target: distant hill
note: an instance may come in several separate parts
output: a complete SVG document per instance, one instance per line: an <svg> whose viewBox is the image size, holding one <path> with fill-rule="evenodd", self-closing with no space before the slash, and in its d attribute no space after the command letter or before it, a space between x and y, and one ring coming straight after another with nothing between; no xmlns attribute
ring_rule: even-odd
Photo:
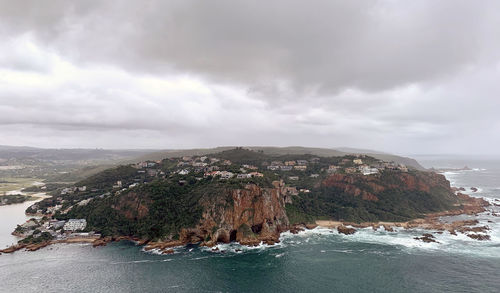
<svg viewBox="0 0 500 293"><path fill-rule="evenodd" d="M20 146L8 146L0 145L0 159L6 160L15 159L22 162L23 160L36 161L59 161L61 162L66 161L70 162L87 160L85 161L115 161L133 158L157 151L158 150L118 150L96 149L65 149L39 148Z"/></svg>
<svg viewBox="0 0 500 293"><path fill-rule="evenodd" d="M355 149L349 148L341 148L348 151L343 151L335 149L323 148L316 148L295 146L285 147L255 146L245 146L244 148L256 151L261 151L268 155L293 155L308 154L322 157L341 156L349 154L363 154L371 156L380 160L398 163L413 167L418 170L426 170L423 166L418 163L415 159L368 150ZM168 150L150 153L136 158L129 162L152 160L154 161L166 158L172 158L184 156L195 156L212 154L233 149L236 147L234 146L226 146L221 147L202 149Z"/></svg>

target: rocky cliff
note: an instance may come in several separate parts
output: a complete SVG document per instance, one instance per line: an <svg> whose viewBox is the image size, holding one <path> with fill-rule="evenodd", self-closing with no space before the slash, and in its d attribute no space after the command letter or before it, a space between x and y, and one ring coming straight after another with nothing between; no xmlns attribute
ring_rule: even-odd
<svg viewBox="0 0 500 293"><path fill-rule="evenodd" d="M226 194L222 194L215 198L203 199L200 202L204 209L200 222L195 228L185 229L181 230L181 242L192 243L202 242L202 245L212 246L218 242L227 243L234 241L248 245L254 245L258 244L262 241L266 243L271 244L278 242L280 233L288 229L289 223L285 209L285 203L288 194L282 193L284 185L282 182L274 182L275 188L262 188L254 184L247 184L243 189L225 190Z"/></svg>

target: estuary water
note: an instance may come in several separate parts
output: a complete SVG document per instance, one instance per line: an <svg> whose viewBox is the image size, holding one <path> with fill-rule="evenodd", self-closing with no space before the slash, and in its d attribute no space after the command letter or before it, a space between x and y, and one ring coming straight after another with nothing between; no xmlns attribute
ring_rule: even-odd
<svg viewBox="0 0 500 293"><path fill-rule="evenodd" d="M174 255L162 255L144 252L141 248L129 242L114 243L105 247L93 248L89 245L75 244L65 244L48 247L32 253L19 251L13 254L0 256L0 292L236 292L500 292L500 218L492 216L490 211L478 216L481 223L490 227L490 241L475 241L462 234L454 236L446 232L440 234L434 233L439 243L423 243L412 238L426 232L418 230L390 232L382 230L362 229L352 236L339 235L336 231L324 228L318 228L295 235L283 233L281 243L271 247L244 248L238 245L219 245L220 252L194 247L176 248ZM453 171L445 174L454 185L466 187L468 192L475 196L483 196L493 202L500 197L500 161L476 160L462 161L451 158L418 158L427 167L462 167L466 165L474 169L470 171ZM480 188L476 194L471 191L470 187Z"/></svg>

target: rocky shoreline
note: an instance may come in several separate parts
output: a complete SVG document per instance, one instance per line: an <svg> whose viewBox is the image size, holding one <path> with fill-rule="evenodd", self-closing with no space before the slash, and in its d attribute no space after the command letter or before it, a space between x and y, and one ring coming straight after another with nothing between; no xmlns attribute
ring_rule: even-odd
<svg viewBox="0 0 500 293"><path fill-rule="evenodd" d="M482 198L473 197L460 193L456 193L462 201L461 208L454 210L441 212L437 213L427 214L425 218L416 219L405 222L369 222L359 223L323 220L318 220L314 223L293 225L286 230L275 233L261 233L258 237L250 238L244 238L237 242L242 245L251 246L256 246L262 244L272 245L280 242L280 238L281 232L289 231L294 234L309 229L313 229L317 227L322 227L336 229L340 234L350 235L356 233L356 229L371 228L376 231L382 227L385 231L394 232L395 228L412 229L422 229L439 233L446 231L453 235L457 235L457 232L464 234L473 239L481 241L489 240L490 236L485 233L489 230L489 226L476 226L479 222L476 220L464 220L454 221L449 223L441 221L442 217L450 216L469 215L476 215L486 211L486 207L491 204ZM188 244L199 244L200 246L213 247L220 243L229 243L231 239L222 239L218 242L209 242L199 241L189 229L183 229L179 239L175 240L159 241L152 241L130 236L82 237L78 237L61 240L53 240L35 244L18 244L2 250L0 250L0 253L12 253L19 250L35 251L53 244L68 243L85 243L92 244L93 247L104 246L112 242L117 242L125 240L134 242L139 246L144 246L144 251L157 251L162 254L170 254L174 253L173 248L187 245ZM415 239L427 242L436 242L433 235L429 233L425 233L422 237L415 237ZM215 247L212 251L218 251Z"/></svg>

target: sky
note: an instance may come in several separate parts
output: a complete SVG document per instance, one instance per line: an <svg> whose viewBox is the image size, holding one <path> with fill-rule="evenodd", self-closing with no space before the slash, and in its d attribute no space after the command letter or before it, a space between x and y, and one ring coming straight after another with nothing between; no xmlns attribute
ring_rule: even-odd
<svg viewBox="0 0 500 293"><path fill-rule="evenodd" d="M20 145L61 148L139 148L162 149L226 146L272 146L355 147L404 154L500 154L500 1L425 1L303 1L299 0L243 1L238 0L102 1L50 1L0 0L0 145Z"/></svg>

